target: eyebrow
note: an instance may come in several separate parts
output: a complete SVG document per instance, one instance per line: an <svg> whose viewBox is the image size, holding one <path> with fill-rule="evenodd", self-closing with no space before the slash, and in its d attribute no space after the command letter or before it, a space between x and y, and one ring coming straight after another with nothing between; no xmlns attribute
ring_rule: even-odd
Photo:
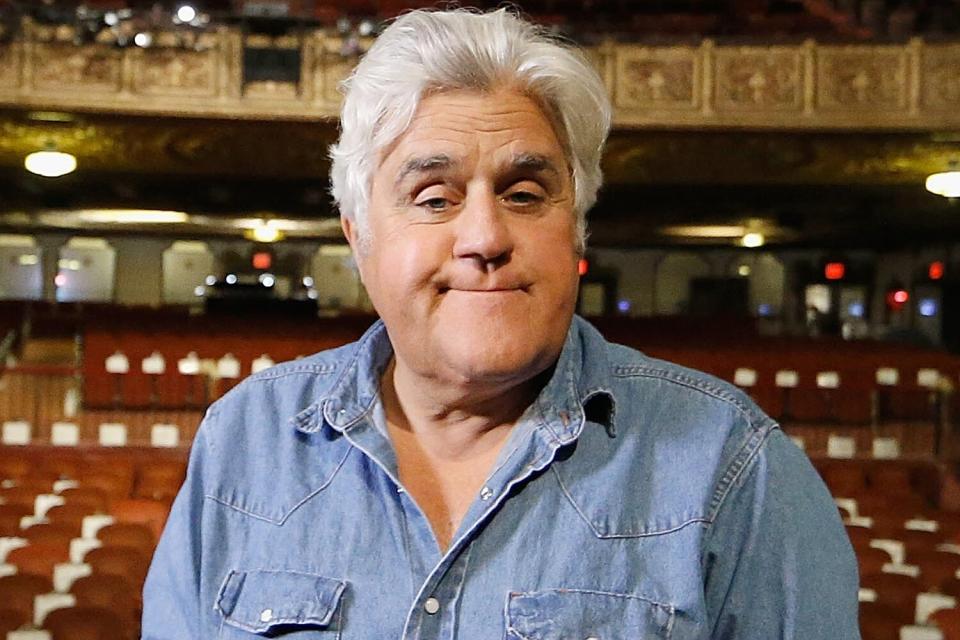
<svg viewBox="0 0 960 640"><path fill-rule="evenodd" d="M432 156L416 157L408 159L403 165L394 184L399 186L409 175L417 173L424 173L439 170L445 170L458 163L454 161L451 157L445 154L430 155Z"/></svg>
<svg viewBox="0 0 960 640"><path fill-rule="evenodd" d="M396 180L394 184L398 186L407 178L413 174L433 172L446 170L461 163L446 154L437 154L429 156L413 157L404 162ZM549 173L560 177L560 171L554 162L548 156L537 153L520 153L513 156L508 166L511 171L527 171Z"/></svg>
<svg viewBox="0 0 960 640"><path fill-rule="evenodd" d="M560 172L553 161L548 157L544 155L535 153L522 153L514 156L510 164L511 168L515 170L523 170L552 173L556 176L560 176Z"/></svg>

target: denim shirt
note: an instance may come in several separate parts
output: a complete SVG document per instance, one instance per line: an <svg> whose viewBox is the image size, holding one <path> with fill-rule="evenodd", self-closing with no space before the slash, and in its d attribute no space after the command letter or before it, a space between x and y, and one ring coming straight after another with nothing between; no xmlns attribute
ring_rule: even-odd
<svg viewBox="0 0 960 640"><path fill-rule="evenodd" d="M393 354L385 328L378 322L357 343L277 366L250 377L209 408L194 442L186 481L176 500L152 564L144 591L143 639L245 640L267 637L325 640L393 639L532 640L857 639L857 566L835 505L806 456L744 394L727 383L608 342L584 320L575 318L550 380L517 425L445 552L441 552L427 518L399 481L395 454L379 412L379 377Z"/></svg>

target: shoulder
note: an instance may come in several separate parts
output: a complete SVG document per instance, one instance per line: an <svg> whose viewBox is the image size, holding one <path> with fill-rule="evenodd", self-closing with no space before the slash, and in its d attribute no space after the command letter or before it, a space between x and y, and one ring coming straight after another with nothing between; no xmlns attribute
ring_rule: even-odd
<svg viewBox="0 0 960 640"><path fill-rule="evenodd" d="M618 450L627 451L639 476L631 482L658 496L662 505L683 505L680 511L705 522L712 521L727 498L749 474L773 440L775 449L794 447L782 434L776 421L765 414L749 396L736 386L709 374L685 366L648 356L634 349L604 341L593 343L584 355L603 363L604 376L598 378L607 386L613 400L612 430L618 444L600 444L601 447L615 446ZM590 438L599 444L604 438ZM665 520L675 520L664 513Z"/></svg>
<svg viewBox="0 0 960 640"><path fill-rule="evenodd" d="M246 378L209 406L198 433L209 448L229 450L233 455L266 450L277 450L291 444L294 439L296 418L305 412L312 411L334 386L356 357L359 343L355 342L347 345L276 365Z"/></svg>

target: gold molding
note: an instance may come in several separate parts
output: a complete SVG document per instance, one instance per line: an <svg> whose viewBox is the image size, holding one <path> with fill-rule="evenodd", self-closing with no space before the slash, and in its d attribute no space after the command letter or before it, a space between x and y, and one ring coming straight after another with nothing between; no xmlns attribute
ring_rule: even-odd
<svg viewBox="0 0 960 640"><path fill-rule="evenodd" d="M793 45L727 45L705 40L698 45L647 46L609 42L587 50L587 56L600 70L615 106L615 125L619 128L849 130L895 130L928 131L960 128L960 44L928 43L916 38L903 45L826 45L809 41ZM270 82L242 83L243 34L226 27L202 35L189 47L164 45L179 42L174 34L155 34L156 47L119 49L107 44L75 45L64 36L26 24L18 40L0 46L0 107L150 115L307 121L328 121L337 118L340 96L337 84L350 73L367 42L350 41L318 31L307 33L299 43L302 72L298 83Z"/></svg>

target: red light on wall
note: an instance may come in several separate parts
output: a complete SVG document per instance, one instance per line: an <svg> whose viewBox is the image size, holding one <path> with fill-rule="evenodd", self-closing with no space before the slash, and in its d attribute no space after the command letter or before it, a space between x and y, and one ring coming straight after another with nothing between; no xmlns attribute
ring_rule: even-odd
<svg viewBox="0 0 960 640"><path fill-rule="evenodd" d="M845 264L841 262L832 262L825 265L824 273L827 280L839 280L843 278L845 274Z"/></svg>
<svg viewBox="0 0 960 640"><path fill-rule="evenodd" d="M909 293L903 289L896 289L888 292L886 296L886 303L889 308L894 311L900 311L909 300Z"/></svg>
<svg viewBox="0 0 960 640"><path fill-rule="evenodd" d="M929 266L928 275L931 280L939 280L943 278L945 270L944 263L941 261L933 261Z"/></svg>
<svg viewBox="0 0 960 640"><path fill-rule="evenodd" d="M258 252L253 254L252 259L252 264L255 269L265 270L270 268L272 264L272 257L270 253L266 252Z"/></svg>
<svg viewBox="0 0 960 640"><path fill-rule="evenodd" d="M581 258L578 262L578 275L582 276L586 275L589 269L589 263L587 259Z"/></svg>

